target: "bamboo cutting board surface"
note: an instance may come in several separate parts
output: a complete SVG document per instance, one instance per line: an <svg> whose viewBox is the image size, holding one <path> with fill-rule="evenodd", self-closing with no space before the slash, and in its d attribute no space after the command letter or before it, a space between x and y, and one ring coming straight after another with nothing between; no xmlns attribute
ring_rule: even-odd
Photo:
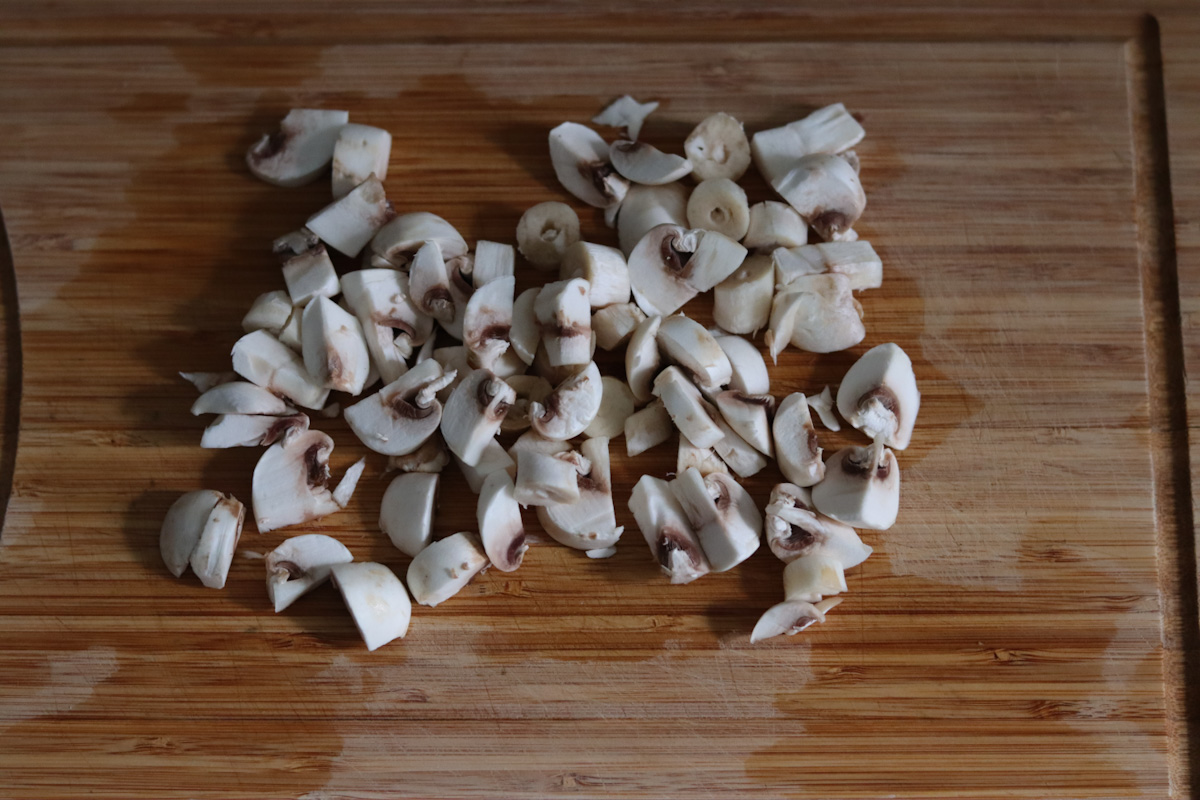
<svg viewBox="0 0 1200 800"><path fill-rule="evenodd" d="M1176 556L1156 517L1152 417L1156 386L1152 298L1144 297L1147 147L1142 51L1119 40L1027 43L454 44L88 46L0 48L0 190L19 292L22 396L12 489L0 550L0 795L142 797L962 797L1158 797L1177 790L1182 732L1174 724L1160 587ZM292 105L339 107L395 136L387 189L398 211L434 210L475 239L509 240L524 207L567 196L553 179L544 134L562 119L585 121L623 92L664 100L642 137L676 151L696 120L724 109L757 131L839 100L860 115L869 135L859 148L870 205L857 229L884 257L884 288L863 294L868 339L852 351L823 357L788 351L772 371L773 394L820 391L871 345L895 340L912 355L924 400L913 445L901 454L902 512L893 530L863 535L877 553L847 576L851 590L823 627L751 647L747 635L761 611L781 599L781 566L765 548L736 570L680 587L666 586L623 504L639 474L672 470L673 444L633 460L614 442L615 497L626 532L615 558L596 562L548 542L533 546L518 573L489 572L439 609L416 608L408 637L369 655L328 586L277 616L267 606L260 561L237 557L224 592L169 577L157 556L157 530L168 505L184 490L215 487L248 501L256 450L202 451L181 369L224 370L245 309L256 294L283 285L268 244L327 201L327 184L286 191L255 182L242 167L242 152ZM303 529L337 535L360 558L407 566L376 528L384 459L373 458L350 508ZM443 476L438 533L474 528L474 499L452 467ZM341 421L313 420L335 437L334 476L366 451ZM297 529L259 535L248 524L241 549L265 553ZM586 239L612 243L599 215L580 207ZM779 477L774 466L745 483L762 504ZM746 180L752 201L769 197L757 177ZM827 450L855 440L820 430Z"/></svg>

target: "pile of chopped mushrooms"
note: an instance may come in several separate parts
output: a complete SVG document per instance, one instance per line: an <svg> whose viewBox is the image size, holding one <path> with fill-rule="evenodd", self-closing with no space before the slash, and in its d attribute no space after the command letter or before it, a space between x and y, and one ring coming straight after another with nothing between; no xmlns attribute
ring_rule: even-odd
<svg viewBox="0 0 1200 800"><path fill-rule="evenodd" d="M565 202L539 202L520 217L513 244L479 240L473 249L449 222L428 210L396 214L385 192L392 135L379 128L349 122L347 111L295 109L246 153L251 173L281 188L305 185L332 171L333 201L273 244L286 286L253 300L228 373L180 373L201 391L191 413L217 415L202 434L202 448L265 447L253 473L252 510L259 533L307 523L346 508L365 467L361 459L330 489L331 438L309 423L341 414L362 443L399 471L381 500L380 529L411 561L404 582L385 565L359 561L330 535L306 534L289 538L265 557L268 596L277 613L332 578L370 651L406 634L414 601L436 607L488 568L518 570L528 546L520 508L533 506L548 536L595 559L612 555L624 530L616 524L609 455L610 441L623 434L629 457L679 438L674 480L643 474L626 502L654 558L672 584L735 568L765 543L784 563L785 601L765 611L750 636L754 642L822 622L846 589L845 573L872 554L854 529L887 530L897 519L900 475L895 453L909 444L920 400L910 359L896 343L873 346L847 372L836 391L772 397L767 365L753 338L760 330L773 361L788 345L817 354L845 350L864 340L863 313L854 293L882 285L882 260L852 228L866 207L854 148L864 129L840 103L748 138L737 118L718 112L696 125L677 156L637 140L643 123L657 105L622 96L591 121L625 134L611 143L586 125L566 121L549 132L549 154L560 183L575 198L602 211L620 246L581 241L578 214ZM203 489L180 496L162 522L162 559L177 578L189 567L206 587L223 588L240 535L246 508L232 495ZM433 524L440 473L452 459L476 495L478 528L433 540ZM833 432L843 419L869 440L823 459L810 410ZM787 481L776 486L763 512L737 480L757 474L773 457ZM750 204L738 181L752 163L783 200ZM714 329L679 312L689 299L712 290ZM516 253L552 280L515 295ZM601 375L594 348L624 349L625 376ZM361 260L361 269L337 274L329 250ZM496 438L501 431L521 434L507 451Z"/></svg>

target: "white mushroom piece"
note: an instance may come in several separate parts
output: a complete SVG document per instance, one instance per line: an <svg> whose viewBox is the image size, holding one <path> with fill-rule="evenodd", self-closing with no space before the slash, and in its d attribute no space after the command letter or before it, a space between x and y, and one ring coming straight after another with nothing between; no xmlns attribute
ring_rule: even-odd
<svg viewBox="0 0 1200 800"><path fill-rule="evenodd" d="M667 482L644 474L632 490L628 505L655 559L673 584L688 583L708 573L711 567L684 510Z"/></svg>
<svg viewBox="0 0 1200 800"><path fill-rule="evenodd" d="M522 292L513 302L512 319L509 335L510 348L526 365L533 364L541 338L541 328L536 315L536 303L541 287L533 287Z"/></svg>
<svg viewBox="0 0 1200 800"><path fill-rule="evenodd" d="M334 446L332 439L323 432L310 430L292 437L287 443L277 443L268 448L259 459L253 473L252 501L257 529L261 533L318 519L335 512L341 507L327 486L329 476L328 460Z"/></svg>
<svg viewBox="0 0 1200 800"><path fill-rule="evenodd" d="M546 532L556 541L564 545L591 553L616 546L624 529L616 525L612 493L608 438L599 437L586 440L580 447L581 464L587 464L587 469L576 469L574 475L577 485L578 499L570 503L545 503L537 507L538 518Z"/></svg>
<svg viewBox="0 0 1200 800"><path fill-rule="evenodd" d="M636 140L647 116L659 107L659 103L655 101L641 103L629 95L623 95L614 101L590 121L597 124L624 129L628 138L632 140Z"/></svg>
<svg viewBox="0 0 1200 800"><path fill-rule="evenodd" d="M644 408L628 416L623 423L627 454L631 458L663 443L669 439L674 428L669 415L661 401L655 400Z"/></svg>
<svg viewBox="0 0 1200 800"><path fill-rule="evenodd" d="M784 570L784 582L785 596L787 600L815 603L828 596L841 594L847 590L844 565L829 553L818 551L814 551L795 559L788 563Z"/></svg>
<svg viewBox="0 0 1200 800"><path fill-rule="evenodd" d="M407 581L413 597L420 605L436 606L455 595L489 565L488 559L477 536L469 532L459 532L431 544L415 556L407 571Z"/></svg>
<svg viewBox="0 0 1200 800"><path fill-rule="evenodd" d="M763 201L750 206L748 230L742 240L742 244L756 253L769 255L779 247L787 248L801 246L807 243L808 228L804 221L795 210L788 205L777 201Z"/></svg>
<svg viewBox="0 0 1200 800"><path fill-rule="evenodd" d="M525 507L552 504L574 504L580 497L577 477L579 473L589 471L592 466L575 451L570 449L552 454L529 449L521 449L516 452L517 472L514 495L518 503Z"/></svg>
<svg viewBox="0 0 1200 800"><path fill-rule="evenodd" d="M463 341L471 355L470 361L473 367L496 370L496 365L509 348L509 334L512 326L515 279L511 276L502 276L476 288L468 301L463 321Z"/></svg>
<svg viewBox="0 0 1200 800"><path fill-rule="evenodd" d="M560 267L560 279L581 278L587 282L589 287L588 297L591 308L597 309L616 304L630 302L630 277L625 257L621 251L615 248L581 241L574 244L564 253Z"/></svg>
<svg viewBox="0 0 1200 800"><path fill-rule="evenodd" d="M524 431L530 427L530 407L533 402L543 403L554 387L545 379L535 375L516 375L504 379L515 392L515 398L501 426L501 432Z"/></svg>
<svg viewBox="0 0 1200 800"><path fill-rule="evenodd" d="M688 468L696 468L703 477L716 472L729 474L729 468L723 460L716 453L713 447L699 447L689 440L686 435L680 433L678 440L675 475L683 474Z"/></svg>
<svg viewBox="0 0 1200 800"><path fill-rule="evenodd" d="M376 452L391 456L406 455L416 450L436 432L442 419L444 409L436 397L437 392L455 379L455 372L445 373L437 361L430 359L418 365L376 393L347 408L344 415L350 427L362 442Z"/></svg>
<svg viewBox="0 0 1200 800"><path fill-rule="evenodd" d="M858 144L865 135L864 130L840 102L815 111L803 119L778 128L763 130L753 135L750 146L755 164L765 180L773 186L786 175L798 160L813 153L840 153Z"/></svg>
<svg viewBox="0 0 1200 800"><path fill-rule="evenodd" d="M600 408L596 416L584 431L584 435L590 438L601 438L610 439L621 435L625 429L626 420L635 412L636 401L627 384L619 379L611 376L602 376L602 398Z"/></svg>
<svg viewBox="0 0 1200 800"><path fill-rule="evenodd" d="M920 394L917 388L911 360L901 347L893 343L885 343L868 350L847 372L838 390L837 407L840 414L854 427L873 439L881 437L884 444L897 450L904 450L909 444L920 404Z"/></svg>
<svg viewBox="0 0 1200 800"><path fill-rule="evenodd" d="M663 318L656 337L658 345L667 359L688 372L700 387L710 391L718 391L720 387L729 383L732 375L732 367L727 356L711 334L695 320L683 315L676 315Z"/></svg>
<svg viewBox="0 0 1200 800"><path fill-rule="evenodd" d="M381 564L370 562L334 564L331 569L332 581L341 594L368 649L372 651L397 638L402 638L407 632L411 617L411 600L402 582L390 569Z"/></svg>
<svg viewBox="0 0 1200 800"><path fill-rule="evenodd" d="M822 480L825 475L825 465L821 459L822 453L805 396L801 393L793 393L785 398L779 405L773 421L772 435L780 471L789 482L802 487L810 487Z"/></svg>
<svg viewBox="0 0 1200 800"><path fill-rule="evenodd" d="M179 376L193 385L199 392L203 393L216 386L239 379L237 375L233 370L223 372L178 372Z"/></svg>
<svg viewBox="0 0 1200 800"><path fill-rule="evenodd" d="M728 570L745 560L758 549L763 525L762 516L750 494L731 477L722 473L713 473L703 477L696 468L689 468L672 481L670 486L692 525L713 571L720 572Z"/></svg>
<svg viewBox="0 0 1200 800"><path fill-rule="evenodd" d="M235 380L217 385L203 392L192 405L191 410L192 415L211 414L231 414L280 416L290 414L296 411L273 393L253 383Z"/></svg>
<svg viewBox="0 0 1200 800"><path fill-rule="evenodd" d="M287 254L283 260L281 269L291 304L298 308L305 305L314 297L323 296L331 298L340 293L341 287L334 267L325 246L319 242L312 247L297 254ZM284 326L288 325L288 319L284 319Z"/></svg>
<svg viewBox="0 0 1200 800"><path fill-rule="evenodd" d="M362 393L370 368L370 356L360 324L356 318L326 297L318 296L309 302L304 311L302 321L302 352L307 372L330 389L357 395Z"/></svg>
<svg viewBox="0 0 1200 800"><path fill-rule="evenodd" d="M661 357L657 341L657 335L662 322L662 316L650 316L637 325L630 337L625 353L626 379L632 393L638 402L649 402L653 397L653 382L659 371Z"/></svg>
<svg viewBox="0 0 1200 800"><path fill-rule="evenodd" d="M827 460L825 477L812 488L812 503L823 514L853 527L884 531L894 524L898 512L900 488L900 471L894 453L878 441L871 446L843 448Z"/></svg>
<svg viewBox="0 0 1200 800"><path fill-rule="evenodd" d="M834 402L830 387L826 386L819 395L807 396L807 403L817 414L827 429L835 432L840 431L841 425L834 412Z"/></svg>
<svg viewBox="0 0 1200 800"><path fill-rule="evenodd" d="M247 333L257 330L266 330L271 333L277 335L286 323L292 312L293 306L292 301L287 291L281 290L276 290L259 294L242 320L243 331Z"/></svg>
<svg viewBox="0 0 1200 800"><path fill-rule="evenodd" d="M716 394L713 399L725 422L745 441L765 456L774 456L771 427L769 418L775 407L775 399L769 394L753 395L734 390L727 390Z"/></svg>
<svg viewBox="0 0 1200 800"><path fill-rule="evenodd" d="M409 279L408 294L412 302L420 312L441 322L450 322L454 319L456 310L454 298L451 292L449 272L437 241L431 240L422 245L415 254L409 268Z"/></svg>
<svg viewBox="0 0 1200 800"><path fill-rule="evenodd" d="M690 174L693 168L691 162L686 158L677 155L666 153L645 142L618 140L611 145L609 155L612 165L618 173L633 183L645 185L662 185L676 181Z"/></svg>
<svg viewBox="0 0 1200 800"><path fill-rule="evenodd" d="M863 542L853 528L818 512L813 505L810 490L788 483L780 483L773 488L766 510L765 534L768 546L774 555L787 564L803 556L818 552L825 553L836 559L846 570L864 562L873 553L872 548Z"/></svg>
<svg viewBox="0 0 1200 800"><path fill-rule="evenodd" d="M642 237L653 228L661 224L671 224L687 228L687 203L690 192L680 182L658 186L632 185L620 207L617 225L619 247L628 257Z"/></svg>
<svg viewBox="0 0 1200 800"><path fill-rule="evenodd" d="M759 473L768 463L767 457L755 447L750 444L730 426L718 411L709 406L710 416L721 430L723 435L711 448L738 477L747 478Z"/></svg>
<svg viewBox="0 0 1200 800"><path fill-rule="evenodd" d="M597 365L593 361L557 386L544 402L532 402L530 406L530 417L533 430L547 438L561 440L570 439L582 433L598 414L603 399L603 384Z"/></svg>
<svg viewBox="0 0 1200 800"><path fill-rule="evenodd" d="M469 466L476 465L485 447L494 439L515 397L515 393L509 385L485 368L474 371L458 384L447 401L442 416L443 421L441 426L443 437L451 452ZM535 413L535 406L531 406L531 413Z"/></svg>
<svg viewBox="0 0 1200 800"><path fill-rule="evenodd" d="M772 257L763 255L751 255L727 278L714 288L713 319L724 331L735 334L754 334L768 324L776 285L776 271Z"/></svg>
<svg viewBox="0 0 1200 800"><path fill-rule="evenodd" d="M716 231L734 240L741 240L746 234L749 224L749 209L745 191L733 181L726 178L710 178L699 183L691 193L687 207L688 223L691 228Z"/></svg>
<svg viewBox="0 0 1200 800"><path fill-rule="evenodd" d="M603 209L614 208L620 205L628 189L628 181L616 172L609 160L609 146L596 132L578 123L564 122L549 132L549 145L551 160L558 180L570 193L587 204Z"/></svg>
<svg viewBox="0 0 1200 800"><path fill-rule="evenodd" d="M310 217L305 225L325 243L339 252L352 257L357 256L382 226L394 218L395 214L383 186L375 176L371 176L345 195Z"/></svg>
<svg viewBox="0 0 1200 800"><path fill-rule="evenodd" d="M352 562L353 558L351 552L337 540L329 536L320 534L306 534L287 539L267 555L265 559L267 592L276 613L283 611L301 597L324 583L329 579L333 565Z"/></svg>
<svg viewBox="0 0 1200 800"><path fill-rule="evenodd" d="M733 273L744 259L747 250L735 241L715 231L688 230L676 225L663 224L655 227L645 234L630 255L628 264L634 300L646 314L665 316L673 313L698 294L709 290Z"/></svg>
<svg viewBox="0 0 1200 800"><path fill-rule="evenodd" d="M397 216L378 231L370 242L370 252L395 268L401 267L410 262L415 253L427 242L436 241L443 257L449 263L453 259L466 255L469 249L467 243L460 233L444 218L429 212L413 212Z"/></svg>
<svg viewBox="0 0 1200 800"><path fill-rule="evenodd" d="M597 346L602 350L611 351L626 343L638 325L646 319L646 315L633 303L626 302L608 306L597 310L592 314L591 328L596 337Z"/></svg>
<svg viewBox="0 0 1200 800"><path fill-rule="evenodd" d="M433 320L422 313L410 295L410 281L408 276L395 269L379 268L353 271L345 274L341 282L344 298L359 320L373 362L384 382L391 383L407 371L406 360L413 346L423 344L433 331Z"/></svg>
<svg viewBox="0 0 1200 800"><path fill-rule="evenodd" d="M541 270L551 270L559 265L566 250L580 240L580 223L576 212L567 204L555 201L547 201L535 205L526 210L518 223L516 234L519 252L535 267Z"/></svg>
<svg viewBox="0 0 1200 800"><path fill-rule="evenodd" d="M403 473L393 479L384 493L379 514L379 527L397 549L409 556L415 556L432 542L434 513L439 481L438 473Z"/></svg>
<svg viewBox="0 0 1200 800"><path fill-rule="evenodd" d="M740 179L751 162L750 145L745 135L742 123L727 113L719 112L708 117L698 124L685 141L684 150L693 166L696 179L703 180L722 178L732 180Z"/></svg>
<svg viewBox="0 0 1200 800"><path fill-rule="evenodd" d="M387 465L387 471L440 473L449 462L450 456L440 436L436 435L431 437L415 451L407 455L389 457Z"/></svg>
<svg viewBox="0 0 1200 800"><path fill-rule="evenodd" d="M541 338L546 350L549 363L553 367L587 364L591 359L591 338L589 292L589 282L579 278L547 283L540 291L534 304L535 316L541 328Z"/></svg>
<svg viewBox="0 0 1200 800"><path fill-rule="evenodd" d="M278 132L265 135L247 151L246 162L251 172L265 182L284 187L302 186L318 178L329 165L334 153L335 143L340 131L348 122L349 114L345 111L310 109L292 109L282 121Z"/></svg>
<svg viewBox="0 0 1200 800"><path fill-rule="evenodd" d="M476 290L498 279L515 276L515 252L513 246L508 244L485 240L479 240L476 245L471 273L472 281Z"/></svg>
<svg viewBox="0 0 1200 800"><path fill-rule="evenodd" d="M764 338L775 361L789 343L802 350L817 353L835 352L847 349L861 342L866 335L862 320L862 305L853 297L848 279L841 274L821 274L801 277L784 287L774 298L768 332Z"/></svg>
<svg viewBox="0 0 1200 800"><path fill-rule="evenodd" d="M783 177L772 183L773 187L800 215L809 226L827 241L850 230L862 214L866 205L866 196L857 174L846 160L830 154L812 154L799 159Z"/></svg>
<svg viewBox="0 0 1200 800"><path fill-rule="evenodd" d="M480 455L479 459L475 465L468 465L456 456L453 458L467 482L469 490L478 495L486 478L492 473L498 471L506 471L510 477L515 479L516 473L516 462L497 440L492 439L486 445Z"/></svg>
<svg viewBox="0 0 1200 800"><path fill-rule="evenodd" d="M771 256L775 266L777 284L784 287L802 276L829 273L844 275L848 280L850 289L854 291L877 288L882 285L882 261L871 245L864 241L842 242L837 241L791 247L781 247L773 250Z"/></svg>
<svg viewBox="0 0 1200 800"><path fill-rule="evenodd" d="M216 417L203 432L201 439L201 447L207 449L222 449L236 447L268 446L278 441L286 443L294 436L308 430L310 421L307 415L272 416L243 414L221 414Z"/></svg>
<svg viewBox="0 0 1200 800"><path fill-rule="evenodd" d="M224 587L235 549L240 538L245 511L244 506L232 495L210 490L197 490L183 495L175 501L165 516L160 532L160 552L167 568L176 577L181 577L189 565L205 587L219 589Z"/></svg>
<svg viewBox="0 0 1200 800"><path fill-rule="evenodd" d="M663 370L654 381L654 395L661 399L676 428L697 446L702 448L711 447L724 435L708 411L699 391L678 367L672 366Z"/></svg>
<svg viewBox="0 0 1200 800"><path fill-rule="evenodd" d="M293 310L287 321L277 337L282 344L302 357L302 338L301 323L304 307L297 305Z"/></svg>
<svg viewBox="0 0 1200 800"><path fill-rule="evenodd" d="M342 197L373 175L380 181L386 180L392 141L391 133L383 129L365 125L351 123L342 127L337 136L332 155L332 190L334 199Z"/></svg>
<svg viewBox="0 0 1200 800"><path fill-rule="evenodd" d="M348 504L366 467L366 457L360 459L348 467L342 478L333 490L332 495L335 503L341 508L345 508Z"/></svg>
<svg viewBox="0 0 1200 800"><path fill-rule="evenodd" d="M303 408L320 409L325 405L330 390L324 386L307 371L301 357L265 330L259 330L245 335L236 342L232 350L233 369L240 375L255 384L275 394L284 396Z"/></svg>
<svg viewBox="0 0 1200 800"><path fill-rule="evenodd" d="M828 598L814 604L798 600L788 600L774 606L764 613L755 626L750 638L752 644L781 634L794 635L817 623L824 623L828 611L840 604L841 598Z"/></svg>
<svg viewBox="0 0 1200 800"><path fill-rule="evenodd" d="M492 564L502 572L515 571L520 565L528 546L512 479L504 469L490 473L482 485L477 504L477 521L484 550Z"/></svg>
<svg viewBox="0 0 1200 800"><path fill-rule="evenodd" d="M765 362L758 348L751 342L740 336L716 335L713 337L729 359L731 366L731 376L728 388L751 395L762 395L770 392L770 380Z"/></svg>

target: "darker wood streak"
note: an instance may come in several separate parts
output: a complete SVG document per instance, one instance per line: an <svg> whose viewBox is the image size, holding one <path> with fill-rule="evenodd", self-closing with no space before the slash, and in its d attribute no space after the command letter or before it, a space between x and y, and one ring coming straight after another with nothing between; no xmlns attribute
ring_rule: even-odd
<svg viewBox="0 0 1200 800"><path fill-rule="evenodd" d="M3 338L2 362L0 362L0 383L4 388L4 400L0 405L0 537L3 536L4 523L12 490L19 433L22 389L22 352L19 308L16 278L11 246L7 234L2 211L0 211L0 309Z"/></svg>

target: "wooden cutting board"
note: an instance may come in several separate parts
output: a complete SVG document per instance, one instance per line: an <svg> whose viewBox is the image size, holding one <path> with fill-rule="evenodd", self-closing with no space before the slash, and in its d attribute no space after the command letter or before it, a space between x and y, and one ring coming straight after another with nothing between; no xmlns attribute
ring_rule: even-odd
<svg viewBox="0 0 1200 800"><path fill-rule="evenodd" d="M0 48L0 192L16 273L4 291L12 487L0 548L0 795L7 797L909 797L1157 797L1187 791L1178 661L1169 634L1178 624L1176 517L1159 503L1154 472L1170 442L1153 433L1164 384L1155 264L1157 120L1142 42L1117 37L1075 42L663 43L195 44ZM924 400L913 445L902 453L902 516L889 532L864 534L876 555L848 576L850 591L825 626L751 647L747 635L761 611L781 599L781 564L764 548L736 570L675 588L661 577L624 505L636 477L673 470L673 444L631 460L613 443L618 520L628 526L616 557L595 562L549 542L534 545L517 573L489 572L439 609L418 608L405 640L367 654L337 596L328 586L276 616L265 600L261 562L239 555L223 592L169 577L157 554L158 525L173 499L193 487L221 489L248 501L255 450L201 451L203 421L187 413L195 393L177 370L222 370L250 300L282 283L268 244L329 199L326 183L285 191L254 181L242 165L243 150L293 105L336 107L395 136L387 189L398 211L434 210L475 239L510 241L522 209L545 199L567 200L547 161L546 130L565 119L585 121L621 92L663 101L642 138L676 151L696 120L723 109L758 130L842 100L869 131L859 150L870 205L857 229L884 257L884 288L862 294L868 338L852 351L822 357L788 350L772 370L773 394L820 391L871 345L895 340L912 356ZM407 568L376 527L384 460L373 456L350 509L303 528L338 536L359 557ZM474 528L474 497L451 468L441 489L438 534ZM339 419L313 421L336 438L335 475L366 451ZM248 524L241 550L266 552L298 529L260 535ZM578 205L587 239L614 242L598 213ZM762 504L779 475L773 466L745 484ZM769 198L762 181L747 177L751 201ZM826 449L857 440L821 430Z"/></svg>

